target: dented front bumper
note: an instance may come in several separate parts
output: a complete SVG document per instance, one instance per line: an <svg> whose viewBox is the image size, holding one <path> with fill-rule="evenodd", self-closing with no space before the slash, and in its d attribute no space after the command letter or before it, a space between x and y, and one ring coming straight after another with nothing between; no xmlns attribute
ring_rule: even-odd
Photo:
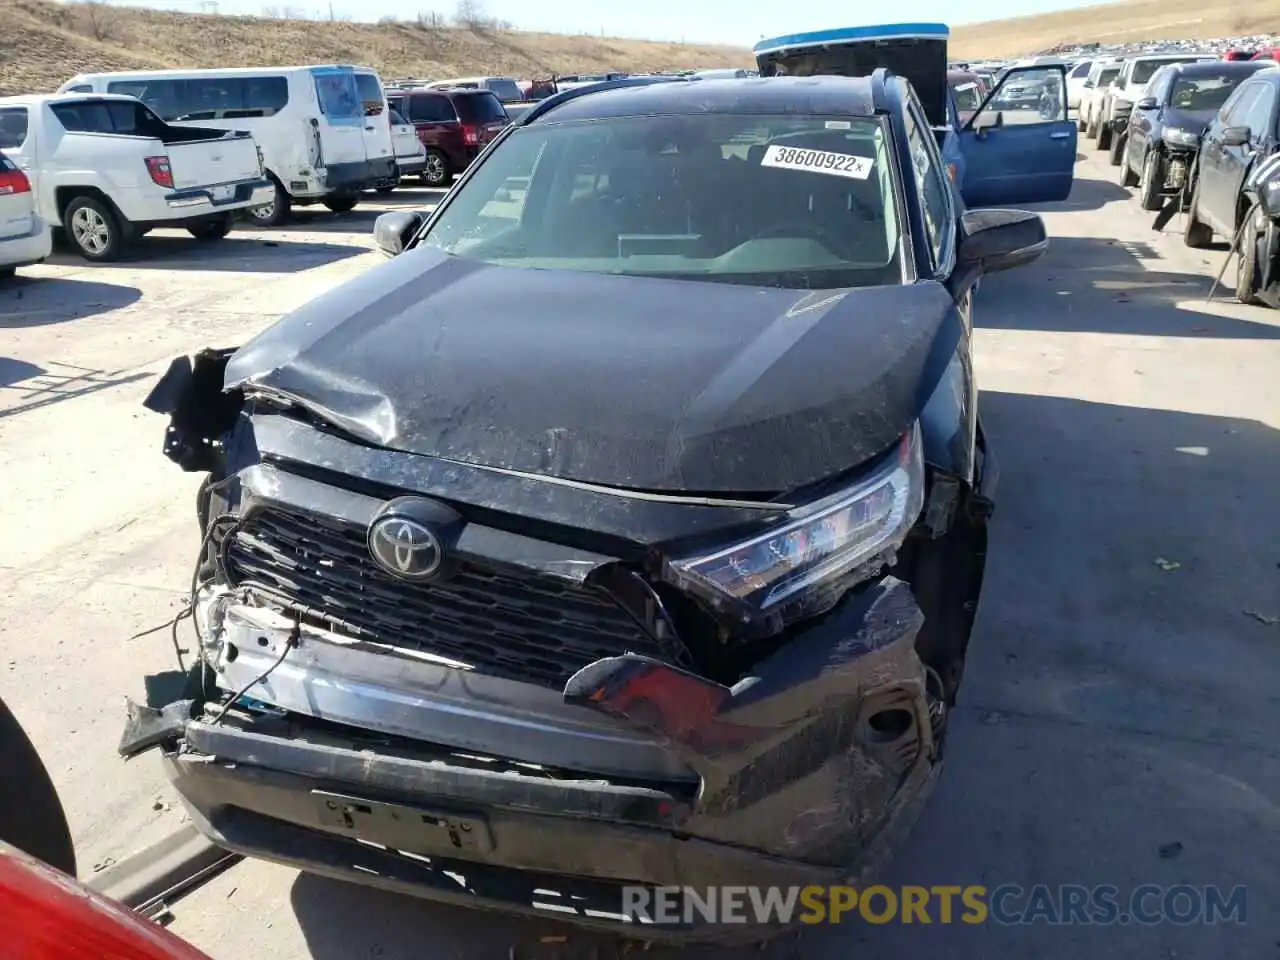
<svg viewBox="0 0 1280 960"><path fill-rule="evenodd" d="M246 708L221 719L197 707L135 712L120 749L126 756L160 744L170 776L203 832L227 849L316 872L437 899L528 913L557 890L571 908L564 919L608 925L619 921L621 886L794 885L865 881L911 821L937 776L942 706L913 647L923 619L907 584L887 576L860 589L729 688L656 661L630 654L593 662L570 678L555 704L512 703L462 667L414 662L313 631L301 633L267 681L246 690ZM225 596L207 598L202 633L213 645L219 687L236 690L278 656L292 629ZM646 936L696 937L698 928L645 928Z"/></svg>

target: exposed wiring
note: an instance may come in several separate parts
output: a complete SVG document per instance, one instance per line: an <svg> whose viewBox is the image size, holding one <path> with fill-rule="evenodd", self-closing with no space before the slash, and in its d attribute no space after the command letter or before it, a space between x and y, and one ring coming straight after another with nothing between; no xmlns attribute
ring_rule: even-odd
<svg viewBox="0 0 1280 960"><path fill-rule="evenodd" d="M301 625L300 621L295 621L293 626L283 645L279 655L273 663L259 675L232 695L211 722L211 726L220 724L232 706L238 702L250 689L266 680L283 662L289 652L300 644L300 635Z"/></svg>

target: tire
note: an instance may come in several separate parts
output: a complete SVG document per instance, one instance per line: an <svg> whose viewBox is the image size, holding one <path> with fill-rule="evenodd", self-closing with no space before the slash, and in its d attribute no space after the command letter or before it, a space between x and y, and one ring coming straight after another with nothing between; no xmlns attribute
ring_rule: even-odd
<svg viewBox="0 0 1280 960"><path fill-rule="evenodd" d="M74 847L63 809L52 781L29 738L4 703L0 701L0 769L5 773L0 779L0 839L74 877L76 872Z"/></svg>
<svg viewBox="0 0 1280 960"><path fill-rule="evenodd" d="M1122 188L1131 188L1139 184L1139 176L1133 172L1132 168L1129 163L1128 152L1127 149L1122 155L1119 183Z"/></svg>
<svg viewBox="0 0 1280 960"><path fill-rule="evenodd" d="M1108 157L1108 161L1111 166L1118 166L1122 163L1123 153L1127 139L1125 135L1113 133L1109 146Z"/></svg>
<svg viewBox="0 0 1280 960"><path fill-rule="evenodd" d="M1207 249L1213 242L1213 230L1198 220L1197 214L1199 191L1199 182L1197 178L1192 190L1191 198L1186 213L1186 222L1184 228L1184 244L1190 248L1197 249Z"/></svg>
<svg viewBox="0 0 1280 960"><path fill-rule="evenodd" d="M1144 159L1140 183L1139 202L1142 209L1148 211L1159 211L1164 203L1164 198L1160 192L1161 182L1161 160L1158 150L1150 149Z"/></svg>
<svg viewBox="0 0 1280 960"><path fill-rule="evenodd" d="M0 283L10 280L16 275L16 267L0 267Z"/></svg>
<svg viewBox="0 0 1280 960"><path fill-rule="evenodd" d="M1077 115L1077 130L1082 133L1086 131L1087 124L1083 115L1079 113Z"/></svg>
<svg viewBox="0 0 1280 960"><path fill-rule="evenodd" d="M87 261L101 263L117 261L125 252L132 237L127 223L106 203L92 196L77 196L71 200L65 209L62 222L65 234L72 247Z"/></svg>
<svg viewBox="0 0 1280 960"><path fill-rule="evenodd" d="M1095 149L1100 151L1109 149L1113 139L1113 132L1109 124L1104 123L1100 124L1095 145Z"/></svg>
<svg viewBox="0 0 1280 960"><path fill-rule="evenodd" d="M1242 304L1259 305L1263 302L1257 296L1260 285L1258 273L1257 252L1259 234L1254 217L1252 215L1243 230L1243 235L1237 258L1236 297Z"/></svg>
<svg viewBox="0 0 1280 960"><path fill-rule="evenodd" d="M324 206L332 212L339 214L343 214L349 212L355 208L359 201L359 195L352 195L348 196L336 196L327 198L322 201Z"/></svg>
<svg viewBox="0 0 1280 960"><path fill-rule="evenodd" d="M426 163L420 176L424 185L433 188L443 188L448 186L452 173L447 157L440 151L433 148L426 151Z"/></svg>
<svg viewBox="0 0 1280 960"><path fill-rule="evenodd" d="M272 181L275 193L271 203L263 206L247 208L244 212L250 222L263 227L272 227L281 225L287 222L291 216L292 206L292 198L279 182L272 176Z"/></svg>
<svg viewBox="0 0 1280 960"><path fill-rule="evenodd" d="M233 226L232 218L228 215L204 220L187 228L189 233L198 241L204 243L210 243L222 240L228 235Z"/></svg>

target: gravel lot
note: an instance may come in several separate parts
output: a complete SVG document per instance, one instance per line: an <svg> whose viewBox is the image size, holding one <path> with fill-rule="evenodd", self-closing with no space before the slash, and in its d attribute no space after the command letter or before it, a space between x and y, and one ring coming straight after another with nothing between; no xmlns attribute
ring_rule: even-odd
<svg viewBox="0 0 1280 960"><path fill-rule="evenodd" d="M949 958L1221 960L1275 956L1280 935L1280 876L1274 865L1280 825L1280 700L1275 693L1280 627L1280 559L1280 314L1204 297L1225 252L1186 250L1178 219L1161 236L1090 150L1071 199L1045 211L1054 244L1037 265L986 280L978 300L977 364L984 416L1003 470L985 590L943 782L887 882L919 884L1208 884L1248 886L1247 926L844 925L777 942L761 956L910 958L932 953ZM173 667L168 632L130 637L164 622L180 608L197 542L192 502L197 482L160 455L164 421L139 405L154 379L179 352L238 343L286 311L376 263L368 233L379 209L433 201L426 191L406 191L342 217L304 213L290 230L237 233L214 249L162 232L146 239L139 263L100 268L61 258L0 291L0 575L9 589L0 613L0 690L33 735L67 804L85 876L172 831L184 817L150 756L127 766L115 758L125 693L141 696L143 675ZM615 956L616 943L581 934L425 904L247 862L177 904L173 928L219 960L266 956L287 960L495 958Z"/></svg>

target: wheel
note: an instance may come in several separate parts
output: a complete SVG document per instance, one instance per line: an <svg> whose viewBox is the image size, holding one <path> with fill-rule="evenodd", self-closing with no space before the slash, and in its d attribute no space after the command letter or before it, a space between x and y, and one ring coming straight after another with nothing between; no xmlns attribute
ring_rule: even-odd
<svg viewBox="0 0 1280 960"><path fill-rule="evenodd" d="M1110 165L1117 166L1121 164L1126 141L1126 137L1118 133L1113 133L1109 145L1108 160Z"/></svg>
<svg viewBox="0 0 1280 960"><path fill-rule="evenodd" d="M421 180L427 187L440 188L448 185L451 174L448 158L441 152L435 149L427 149L425 167L421 174Z"/></svg>
<svg viewBox="0 0 1280 960"><path fill-rule="evenodd" d="M8 267L0 267L0 282L4 282L13 278L16 273L16 268L10 266Z"/></svg>
<svg viewBox="0 0 1280 960"><path fill-rule="evenodd" d="M1251 217L1244 229L1237 260L1236 293L1237 298L1242 304L1257 305L1263 303L1257 296L1260 285L1257 257L1258 239L1260 235L1256 218Z"/></svg>
<svg viewBox="0 0 1280 960"><path fill-rule="evenodd" d="M349 212L356 207L359 201L359 195L353 195L347 196L335 196L327 198L322 201L324 206L328 208L331 212L341 214Z"/></svg>
<svg viewBox="0 0 1280 960"><path fill-rule="evenodd" d="M1095 149L1100 151L1109 149L1113 139L1113 132L1109 124L1102 123L1099 127Z"/></svg>
<svg viewBox="0 0 1280 960"><path fill-rule="evenodd" d="M0 780L0 839L72 876L77 872L74 847L63 809L54 786L31 741L4 703L0 701L0 768L5 774Z"/></svg>
<svg viewBox="0 0 1280 960"><path fill-rule="evenodd" d="M1087 125L1086 120L1083 114L1077 114L1077 130L1082 133L1086 131Z"/></svg>
<svg viewBox="0 0 1280 960"><path fill-rule="evenodd" d="M1197 178L1194 184L1186 215L1186 222L1184 228L1184 242L1186 246L1196 249L1203 249L1209 247L1213 240L1213 232L1208 226L1199 221L1197 215L1199 191L1199 182Z"/></svg>
<svg viewBox="0 0 1280 960"><path fill-rule="evenodd" d="M1087 131L1086 136L1091 139L1095 139L1099 136L1098 122L1091 115L1086 124Z"/></svg>
<svg viewBox="0 0 1280 960"><path fill-rule="evenodd" d="M231 216L227 215L204 220L187 228L189 233L198 241L207 243L218 241L226 237L231 230L233 225Z"/></svg>
<svg viewBox="0 0 1280 960"><path fill-rule="evenodd" d="M1128 152L1126 150L1122 157L1120 168L1120 185L1124 188L1130 188L1139 184L1139 176L1134 173L1129 162Z"/></svg>
<svg viewBox="0 0 1280 960"><path fill-rule="evenodd" d="M1140 184L1139 199L1141 209L1149 211L1158 211L1163 205L1164 199L1160 192L1162 181L1161 161L1157 149L1150 149L1144 160Z"/></svg>
<svg viewBox="0 0 1280 960"><path fill-rule="evenodd" d="M63 218L63 228L72 245L83 258L93 262L110 262L118 260L125 250L131 237L126 223L105 203L91 196L77 196L67 205Z"/></svg>
<svg viewBox="0 0 1280 960"><path fill-rule="evenodd" d="M292 198L279 182L271 177L274 188L274 196L272 202L260 206L247 208L245 212L251 222L259 226L267 227L280 225L288 221L291 214L292 204Z"/></svg>

